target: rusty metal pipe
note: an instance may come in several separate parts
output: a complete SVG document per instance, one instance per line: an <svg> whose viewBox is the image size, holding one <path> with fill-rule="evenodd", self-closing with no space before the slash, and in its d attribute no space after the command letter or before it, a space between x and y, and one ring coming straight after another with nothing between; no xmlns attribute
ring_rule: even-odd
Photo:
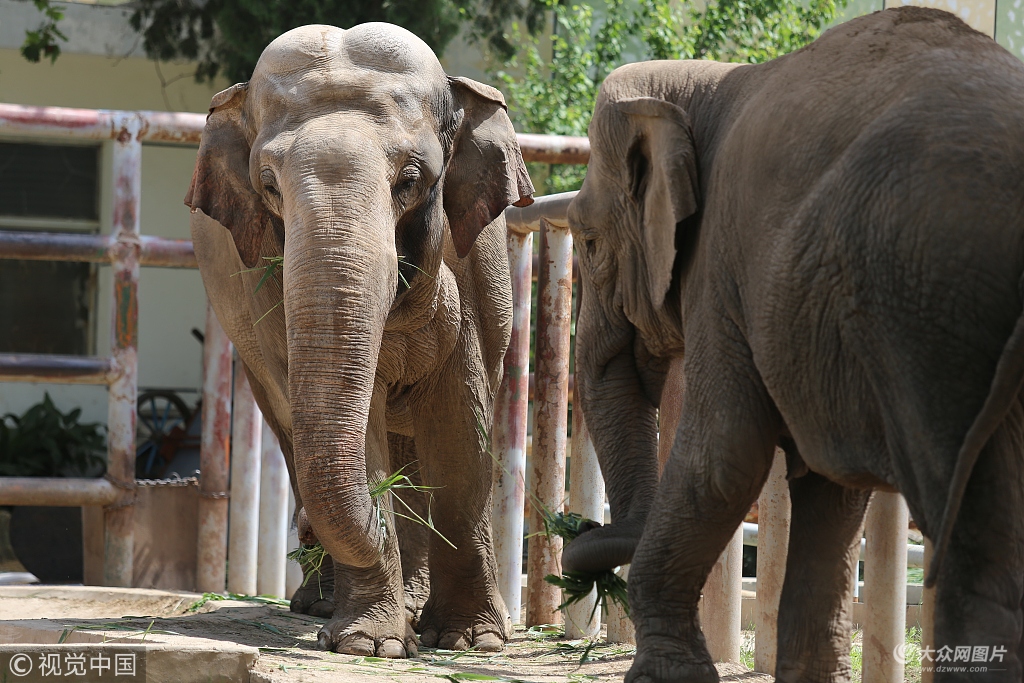
<svg viewBox="0 0 1024 683"><path fill-rule="evenodd" d="M901 683L904 679L904 660L894 656L895 649L904 644L906 620L906 591L907 563L905 559L909 517L908 508L901 494L877 491L873 495L867 511L865 525L864 589L865 615L863 626L863 680L881 683Z"/></svg>
<svg viewBox="0 0 1024 683"><path fill-rule="evenodd" d="M113 215L111 257L113 281L113 297L107 431L108 448L107 477L117 486L133 494L135 484L135 449L138 382L138 286L139 280L141 181L142 148L138 138L139 122L134 116L114 117L116 134L113 149ZM110 586L130 587L133 583L134 531L134 495L115 506L107 506L104 511L104 584Z"/></svg>
<svg viewBox="0 0 1024 683"><path fill-rule="evenodd" d="M0 133L96 140L116 139L120 133L118 122L130 116L139 124L134 134L137 141L178 144L199 145L206 118L204 114L143 111L94 110L58 107L47 107L0 104ZM585 164L589 161L590 147L587 137L528 134L518 134L518 139L525 160L531 162L563 164Z"/></svg>
<svg viewBox="0 0 1024 683"><path fill-rule="evenodd" d="M563 509L567 430L568 374L570 346L572 237L567 229L540 220L540 260L542 265L538 281L538 304L536 344L536 389L531 476L530 485L538 503L555 514ZM538 534L529 538L526 626L558 622L562 618L557 608L561 601L559 589L543 580L547 574L561 575L561 539ZM529 513L530 531L535 532L544 528L541 511L532 506Z"/></svg>
<svg viewBox="0 0 1024 683"><path fill-rule="evenodd" d="M262 415L256 403L241 361L236 359L234 366L234 396L232 406L231 465L229 513L228 580L227 587L230 592L248 595L257 595L257 566L258 558Z"/></svg>
<svg viewBox="0 0 1024 683"><path fill-rule="evenodd" d="M257 594L286 598L286 559L289 522L288 507L290 484L286 463L278 440L264 419L262 423L259 507L259 535L257 561Z"/></svg>
<svg viewBox="0 0 1024 683"><path fill-rule="evenodd" d="M0 505L55 506L75 507L80 506L101 506L110 505L121 500L125 492L116 487L107 479L23 477L0 477Z"/></svg>
<svg viewBox="0 0 1024 683"><path fill-rule="evenodd" d="M550 225L564 228L568 228L567 214L568 206L578 192L575 191L537 197L530 206L522 208L513 206L506 209L504 213L508 230L522 233L539 231L541 227L541 219L546 220Z"/></svg>
<svg viewBox="0 0 1024 683"><path fill-rule="evenodd" d="M225 565L227 557L228 510L228 483L231 416L232 366L232 345L216 318L212 308L208 306L204 341L204 373L202 415L203 426L200 453L200 490L197 552L196 589L200 592L223 592L225 587Z"/></svg>
<svg viewBox="0 0 1024 683"><path fill-rule="evenodd" d="M111 378L113 367L110 358L78 356L34 354L0 354L0 381L21 382L47 382L65 384L92 384L107 385Z"/></svg>
<svg viewBox="0 0 1024 683"><path fill-rule="evenodd" d="M593 443L588 431L582 410L577 407L573 412L573 421L569 495L570 512L579 513L582 517L604 523L605 486ZM596 606L597 597L595 588L587 598L565 608L565 631L568 638L597 637L601 632L601 605Z"/></svg>
<svg viewBox="0 0 1024 683"><path fill-rule="evenodd" d="M32 231L0 231L0 259L11 259L103 263L111 263L116 249L116 240L113 236L103 235L64 233L52 233ZM140 250L140 265L154 267L198 268L193 248L190 240L174 240L149 236L139 236Z"/></svg>
<svg viewBox="0 0 1024 683"><path fill-rule="evenodd" d="M531 307L533 234L508 232L508 255L512 281L513 303L513 325L510 342L504 358L503 378L495 399L492 448L496 461L493 470L492 528L494 532L498 587L509 611L513 624L522 623L522 588L521 584L525 489L529 381L524 381L529 372L530 322Z"/></svg>

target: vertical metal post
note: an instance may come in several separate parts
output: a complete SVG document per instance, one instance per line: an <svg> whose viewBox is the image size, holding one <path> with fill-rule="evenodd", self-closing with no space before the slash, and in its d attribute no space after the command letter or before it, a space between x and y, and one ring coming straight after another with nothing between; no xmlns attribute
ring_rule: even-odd
<svg viewBox="0 0 1024 683"><path fill-rule="evenodd" d="M588 519L603 522L605 487L593 443L590 437L579 402L574 399L573 408L573 422L570 476L570 511L575 512ZM565 635L570 638L595 637L601 633L601 605L595 606L597 599L595 588L587 598L565 609Z"/></svg>
<svg viewBox="0 0 1024 683"><path fill-rule="evenodd" d="M141 203L141 164L142 148L139 139L140 121L136 115L122 115L114 124L121 129L113 144L113 211L112 232L115 242L112 266L114 285L112 315L111 381L109 385L107 478L126 493L122 501L104 509L104 585L130 587L133 582L135 457L135 447L138 359L138 292L140 247L139 222Z"/></svg>
<svg viewBox="0 0 1024 683"><path fill-rule="evenodd" d="M257 592L261 595L272 595L278 597L286 597L286 569L287 537L289 524L288 507L290 482L283 454L277 439L267 423L262 421L262 461L260 471L259 512L259 535L257 569Z"/></svg>
<svg viewBox="0 0 1024 683"><path fill-rule="evenodd" d="M741 645L742 571L742 524L737 530L710 573L703 590L704 601L701 619L706 642L713 661L718 662L739 662Z"/></svg>
<svg viewBox="0 0 1024 683"><path fill-rule="evenodd" d="M863 627L863 679L872 683L902 683L904 676L904 659L894 656L894 650L905 642L906 613L907 537L909 514L904 498L898 493L875 491L866 514L866 536L864 565L865 577L864 585L865 617Z"/></svg>
<svg viewBox="0 0 1024 683"><path fill-rule="evenodd" d="M538 502L553 513L562 511L564 495L565 457L567 434L568 380L570 341L572 238L567 228L555 226L542 219L540 223L540 249L538 281L538 308L536 332L535 410L531 476L531 485ZM562 544L560 538L549 539L543 533L530 537L528 557L527 626L559 622L560 589L544 581L547 574L561 575L560 555ZM532 532L543 529L542 513L531 506L529 519Z"/></svg>
<svg viewBox="0 0 1024 683"><path fill-rule="evenodd" d="M778 639L777 621L781 594L786 569L791 511L785 454L778 448L775 453L772 467L758 501L757 579L756 590L757 605L755 635L755 671L774 675L776 662Z"/></svg>
<svg viewBox="0 0 1024 683"><path fill-rule="evenodd" d="M224 592L227 550L228 482L230 443L232 374L232 345L216 318L212 308L208 306L205 330L202 420L203 425L200 455L200 491L197 554L196 588L200 592Z"/></svg>
<svg viewBox="0 0 1024 683"><path fill-rule="evenodd" d="M495 400L492 439L492 451L496 460L493 471L492 524L495 542L498 588L506 604L513 623L522 623L521 587L528 409L530 328L533 232L521 233L510 230L508 234L508 257L512 283L513 305L513 324L510 342L504 358L504 374Z"/></svg>
<svg viewBox="0 0 1024 683"><path fill-rule="evenodd" d="M228 584L229 592L253 596L257 591L257 566L259 535L262 415L253 396L242 362L239 358L234 364L234 393L232 409L231 467L229 513Z"/></svg>
<svg viewBox="0 0 1024 683"><path fill-rule="evenodd" d="M615 603L608 605L607 626L607 642L614 643L636 644L634 625L624 610ZM616 573L628 583L629 564L620 568Z"/></svg>

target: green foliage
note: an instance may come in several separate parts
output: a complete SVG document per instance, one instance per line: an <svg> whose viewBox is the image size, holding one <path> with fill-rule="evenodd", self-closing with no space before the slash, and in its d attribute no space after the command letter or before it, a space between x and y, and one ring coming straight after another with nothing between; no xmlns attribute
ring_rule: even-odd
<svg viewBox="0 0 1024 683"><path fill-rule="evenodd" d="M847 0L712 0L706 4L685 0L639 0L628 5L624 0L605 0L602 5L564 4L556 0L544 0L554 19L555 30L549 48L542 40L516 24L512 28L512 37L521 46L516 55L491 69L492 75L502 84L516 128L523 132L586 136L599 86L610 72L627 61L650 59L712 59L721 61L755 63L766 61L811 43ZM530 169L546 193L578 189L586 169L576 166L552 166L545 177L544 169Z"/></svg>
<svg viewBox="0 0 1024 683"><path fill-rule="evenodd" d="M79 423L81 409L75 409L65 414L56 407L47 393L42 402L30 408L22 415L7 414L0 418L0 476L36 476L45 477L78 476L93 474L104 465L106 447L101 425L97 423Z"/></svg>
<svg viewBox="0 0 1024 683"><path fill-rule="evenodd" d="M21 48L21 53L28 62L39 63L43 57L49 58L53 64L62 52L58 40L67 41L67 36L58 28L57 24L64 16L64 11L51 5L51 0L33 0L36 7L43 15L44 21L38 29L26 31L26 36Z"/></svg>
<svg viewBox="0 0 1024 683"><path fill-rule="evenodd" d="M402 26L421 37L439 56L464 23L469 23L473 36L492 45L498 54L511 55L514 49L503 40L501 29L512 17L524 17L528 23L536 23L537 10L531 16L528 8L538 0L526 0L526 7L517 0L390 0L386 2L365 2L361 0L164 0L138 0L131 21L133 27L142 34L147 55L158 60L184 59L198 61L197 80L211 80L220 73L234 81L248 80L263 49L277 36L297 26L319 23L348 27L365 22L382 21Z"/></svg>
<svg viewBox="0 0 1024 683"><path fill-rule="evenodd" d="M629 615L627 586L626 581L610 570L598 572L565 572L561 577L553 574L545 576L545 581L562 589L566 599L558 606L561 609L587 598L596 587L597 598L590 619L594 616L598 603L607 611L609 598L620 606ZM587 519L576 513L566 513L560 512L553 514L545 508L541 513L545 529L544 533L549 537L558 536L567 542L571 541L597 524Z"/></svg>

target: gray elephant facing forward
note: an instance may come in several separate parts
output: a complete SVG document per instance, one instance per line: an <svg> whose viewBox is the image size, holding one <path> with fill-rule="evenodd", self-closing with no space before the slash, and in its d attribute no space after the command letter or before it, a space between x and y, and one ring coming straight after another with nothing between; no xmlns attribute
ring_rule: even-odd
<svg viewBox="0 0 1024 683"><path fill-rule="evenodd" d="M937 580L934 647L983 646L1007 653L985 673L985 681L1020 681L1024 585L1024 408L1019 394L1024 373L1024 65L988 38L945 12L909 7L875 13L833 28L808 47L760 66L704 62L654 62L621 67L602 86L590 132L592 158L585 181L568 214L582 265L582 301L577 333L577 379L582 403L608 487L613 523L581 535L564 550L565 570L602 569L632 561L629 595L639 648L627 681L717 681L698 623L697 602L706 577L767 478L776 444L786 451L793 506L789 554L779 613L777 681L837 681L849 678L851 552L872 488L900 491L937 552L928 581ZM687 388L670 461L658 483L656 415L669 358L683 357ZM966 680L977 674L936 671L935 681Z"/></svg>
<svg viewBox="0 0 1024 683"><path fill-rule="evenodd" d="M512 308L503 211L510 204L527 205L533 190L500 93L486 85L446 75L430 49L410 32L385 24L365 24L348 30L310 25L285 33L266 48L249 83L236 86L214 97L187 202L193 209L192 231L197 257L211 303L245 364L256 399L282 444L296 496L315 535L334 560L333 616L320 633L320 645L345 653L399 657L415 652L415 637L406 625L407 603L425 645L453 649L499 650L510 634L507 610L497 590L489 518L492 463L479 424L488 425L511 327ZM429 553L414 553L403 536L401 559L388 497L371 501L368 486L407 464L432 489L432 515L439 533L425 539ZM284 257L280 274L256 291L261 272L238 272L267 264L260 257ZM292 606L308 609L309 595Z"/></svg>

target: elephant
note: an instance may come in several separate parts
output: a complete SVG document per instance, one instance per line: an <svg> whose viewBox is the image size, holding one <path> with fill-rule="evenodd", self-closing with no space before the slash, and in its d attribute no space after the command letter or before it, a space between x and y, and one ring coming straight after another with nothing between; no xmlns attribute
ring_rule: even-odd
<svg viewBox="0 0 1024 683"><path fill-rule="evenodd" d="M501 651L512 630L498 587L489 515L493 464L486 436L511 330L512 304L503 209L531 204L533 189L501 93L488 85L446 74L427 44L401 27L369 22L346 30L326 25L303 26L285 33L266 46L249 81L213 97L188 195L195 252L210 303L241 358L256 401L280 441L307 539L318 539L333 561L334 592L330 601L305 592L293 599L292 609L332 613L318 635L319 646L342 653L397 658L416 655L417 643L406 612L414 612L422 646ZM388 495L370 499L370 488L398 471L430 488L432 531L418 527L427 552L417 552L399 528L408 512ZM408 503L417 493L406 489L393 495Z"/></svg>
<svg viewBox="0 0 1024 683"><path fill-rule="evenodd" d="M914 520L935 548L926 583L935 586L934 647L978 646L993 654L986 681L1021 680L1021 603L1024 596L1024 316L1024 65L990 39L944 11L901 6L839 24L796 52L756 66L697 61L655 61L621 66L602 83L590 128L591 161L567 215L578 252L582 285L576 349L579 399L607 485L613 523L586 532L564 548L564 571L599 571L631 562L628 593L638 649L626 681L717 681L696 610L704 581L766 481L777 445L784 449L792 506L788 557L778 616L777 681L838 681L850 678L850 590L862 520L873 489L902 493ZM685 389L670 456L658 480L657 413L668 366L682 361ZM966 680L976 674L935 671L935 680Z"/></svg>

